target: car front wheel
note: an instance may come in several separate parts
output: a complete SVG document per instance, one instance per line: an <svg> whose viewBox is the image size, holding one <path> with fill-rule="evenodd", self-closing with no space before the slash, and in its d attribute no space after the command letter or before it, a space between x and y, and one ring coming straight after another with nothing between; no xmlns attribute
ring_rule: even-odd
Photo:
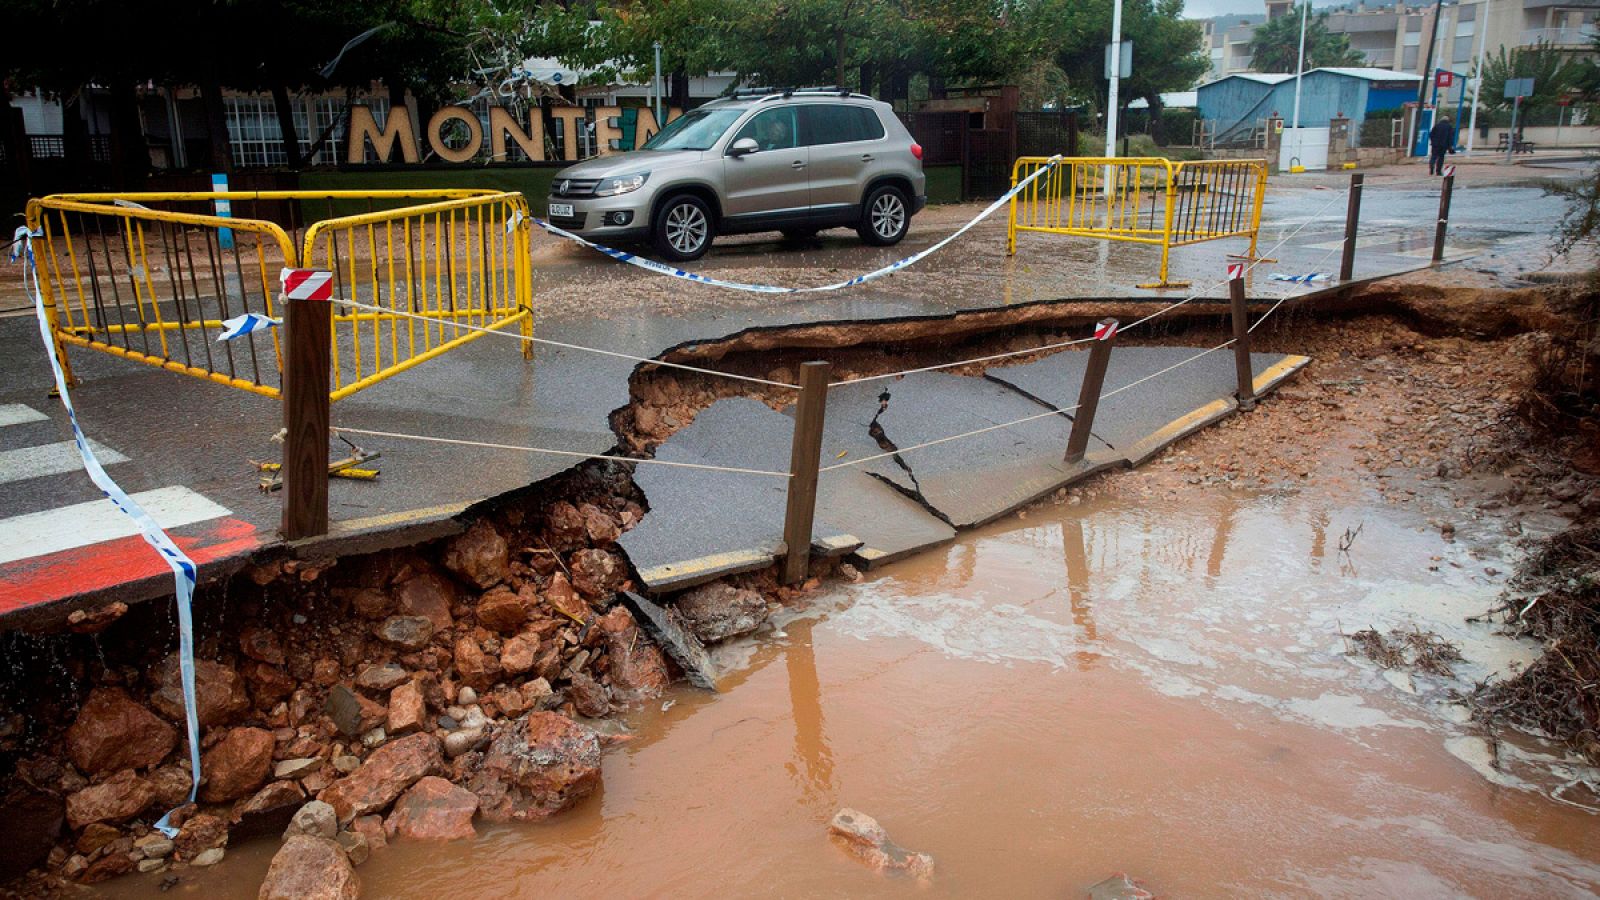
<svg viewBox="0 0 1600 900"><path fill-rule="evenodd" d="M682 195L668 199L658 210L652 232L653 241L657 249L668 259L680 262L696 260L706 254L714 237L711 212L703 201L693 195Z"/></svg>
<svg viewBox="0 0 1600 900"><path fill-rule="evenodd" d="M896 244L903 238L909 228L910 210L906 195L897 187L886 185L874 189L868 196L863 206L863 216L857 227L858 234L865 243L876 246L888 246Z"/></svg>

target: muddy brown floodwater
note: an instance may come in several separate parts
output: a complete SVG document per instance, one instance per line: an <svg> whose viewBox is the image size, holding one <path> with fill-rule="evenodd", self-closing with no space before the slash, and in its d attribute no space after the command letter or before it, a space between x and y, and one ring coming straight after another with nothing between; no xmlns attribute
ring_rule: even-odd
<svg viewBox="0 0 1600 900"><path fill-rule="evenodd" d="M446 845L395 843L359 868L365 897L588 896L1075 896L1115 871L1128 871L1164 896L1581 897L1600 889L1600 851L1594 815L1547 796L1583 771L1558 751L1526 741L1492 750L1450 695L1536 652L1465 618L1491 606L1511 565L1503 521L1477 520L1448 542L1414 510L1363 492L1313 487L1266 492L1203 484L1178 499L1096 499L1043 505L971 533L944 548L821 595L753 639L719 649L728 691L712 697L683 686L626 718L637 739L605 757L603 792L544 825L483 827L477 840ZM1348 652L1342 634L1368 627L1432 629L1462 648L1455 678L1383 670ZM164 895L153 878L125 878L100 888L107 897L254 897L277 840L234 846L221 866L192 872ZM874 815L898 843L936 858L931 882L872 872L831 842L825 824L841 805Z"/></svg>

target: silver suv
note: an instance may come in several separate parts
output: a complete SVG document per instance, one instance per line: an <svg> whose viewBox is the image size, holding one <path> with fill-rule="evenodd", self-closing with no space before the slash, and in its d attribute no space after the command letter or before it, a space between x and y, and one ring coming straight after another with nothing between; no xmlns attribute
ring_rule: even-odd
<svg viewBox="0 0 1600 900"><path fill-rule="evenodd" d="M563 169L555 176L548 199L548 219L553 225L608 244L647 237L671 261L690 261L705 255L715 235L776 230L791 238L804 238L830 227L853 226L866 244L885 246L899 242L927 197L919 147L886 103L837 89L747 90L704 105L671 121L640 150L595 158Z"/></svg>

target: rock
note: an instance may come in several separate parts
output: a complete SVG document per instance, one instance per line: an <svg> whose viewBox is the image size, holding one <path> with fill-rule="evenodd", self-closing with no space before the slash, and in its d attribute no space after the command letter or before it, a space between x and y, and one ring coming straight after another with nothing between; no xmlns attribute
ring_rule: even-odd
<svg viewBox="0 0 1600 900"><path fill-rule="evenodd" d="M434 625L428 618L420 616L389 616L378 625L375 632L380 639L402 649L412 651L420 650L427 646L434 633Z"/></svg>
<svg viewBox="0 0 1600 900"><path fill-rule="evenodd" d="M147 857L139 861L136 865L136 871L142 874L145 874L163 871L169 866L168 862L162 858L153 858Z"/></svg>
<svg viewBox="0 0 1600 900"><path fill-rule="evenodd" d="M486 654L475 640L469 636L462 636L454 644L454 662L457 673L463 683L478 688L489 688L500 676L500 667L498 658Z"/></svg>
<svg viewBox="0 0 1600 900"><path fill-rule="evenodd" d="M384 848L387 844L387 834L381 817L376 815L368 815L355 818L350 826L351 832L362 835L365 839L369 849L375 851Z"/></svg>
<svg viewBox="0 0 1600 900"><path fill-rule="evenodd" d="M609 675L614 693L624 701L631 702L657 697L664 693L671 680L663 655L653 642L644 635L627 608L620 605L597 621L605 634L610 662Z"/></svg>
<svg viewBox="0 0 1600 900"><path fill-rule="evenodd" d="M580 671L573 674L569 683L568 694L579 714L591 718L604 717L610 712L611 704L604 687L598 683L589 674Z"/></svg>
<svg viewBox="0 0 1600 900"><path fill-rule="evenodd" d="M374 751L360 768L350 775L340 779L321 792L319 798L334 807L340 822L348 822L356 816L382 810L421 777L441 771L443 767L440 742L432 734L420 733L400 738Z"/></svg>
<svg viewBox="0 0 1600 900"><path fill-rule="evenodd" d="M579 594L591 601L609 600L627 579L627 569L616 554L601 549L585 549L574 552L569 564L572 572L572 584Z"/></svg>
<svg viewBox="0 0 1600 900"><path fill-rule="evenodd" d="M322 764L322 759L315 757L302 757L279 761L273 768L273 778L283 780L298 780L318 770Z"/></svg>
<svg viewBox="0 0 1600 900"><path fill-rule="evenodd" d="M476 833L472 821L480 802L475 794L440 777L430 776L421 779L400 798L386 821L387 832L397 836L422 840L451 840L475 837Z"/></svg>
<svg viewBox="0 0 1600 900"><path fill-rule="evenodd" d="M91 884L102 882L135 871L136 863L127 852L111 852L89 865L79 878L80 883Z"/></svg>
<svg viewBox="0 0 1600 900"><path fill-rule="evenodd" d="M93 855L104 846L122 837L122 831L117 827L102 823L94 823L85 827L74 843L74 848L77 852L88 855Z"/></svg>
<svg viewBox="0 0 1600 900"><path fill-rule="evenodd" d="M500 657L500 665L505 674L513 676L525 673L533 667L540 643L536 636L526 635L518 635L507 640L502 646Z"/></svg>
<svg viewBox="0 0 1600 900"><path fill-rule="evenodd" d="M331 840L338 831L338 816L333 806L320 800L311 800L294 812L284 832L285 839L298 835L307 835Z"/></svg>
<svg viewBox="0 0 1600 900"><path fill-rule="evenodd" d="M710 643L753 631L768 620L769 613L765 597L753 590L737 588L723 582L717 582L693 589L677 598L676 609L701 641Z"/></svg>
<svg viewBox="0 0 1600 900"><path fill-rule="evenodd" d="M876 820L856 810L844 807L836 813L829 825L830 833L841 838L851 852L878 870L899 869L920 877L932 876L934 861L928 854L911 852L895 844Z"/></svg>
<svg viewBox="0 0 1600 900"><path fill-rule="evenodd" d="M134 847L142 853L147 858L153 858L157 859L165 857L171 853L175 846L173 840L158 831L154 831L134 841Z"/></svg>
<svg viewBox="0 0 1600 900"><path fill-rule="evenodd" d="M442 560L445 567L460 578L481 588L489 588L509 578L509 557L508 546L503 536L487 521L479 520L464 533L454 538L447 544Z"/></svg>
<svg viewBox="0 0 1600 900"><path fill-rule="evenodd" d="M189 861L190 866L201 868L211 866L223 860L225 853L225 848L215 847L202 851Z"/></svg>
<svg viewBox="0 0 1600 900"><path fill-rule="evenodd" d="M227 823L218 816L205 813L198 813L185 820L178 834L174 840L176 857L181 860L191 860L207 850L225 847L229 839L229 831Z"/></svg>
<svg viewBox="0 0 1600 900"><path fill-rule="evenodd" d="M591 613L589 606L580 598L565 574L558 572L553 575L542 596L545 603L566 617L586 622Z"/></svg>
<svg viewBox="0 0 1600 900"><path fill-rule="evenodd" d="M583 517L585 529L590 541L596 544L614 543L620 536L621 532L617 520L605 511L592 504L584 504L579 510Z"/></svg>
<svg viewBox="0 0 1600 900"><path fill-rule="evenodd" d="M263 663L252 663L245 666L242 670L250 686L251 692L258 706L265 708L287 698L294 692L297 683L280 668Z"/></svg>
<svg viewBox="0 0 1600 900"><path fill-rule="evenodd" d="M518 690L526 707L538 709L546 709L555 696L552 687L546 679L541 677L525 682Z"/></svg>
<svg viewBox="0 0 1600 900"><path fill-rule="evenodd" d="M587 529L583 516L573 504L563 500L552 504L547 511L544 533L551 548L558 552L566 552L583 546L587 538Z"/></svg>
<svg viewBox="0 0 1600 900"><path fill-rule="evenodd" d="M285 661L282 646L276 631L257 625L249 625L242 629L239 639L240 650L248 657L254 660L275 665L283 665Z"/></svg>
<svg viewBox="0 0 1600 900"><path fill-rule="evenodd" d="M503 586L492 589L481 598L476 610L478 622L483 626L501 634L512 634L521 628L528 620L528 611L520 595Z"/></svg>
<svg viewBox="0 0 1600 900"><path fill-rule="evenodd" d="M188 801L192 783L186 764L182 766L176 764L164 766L149 773L146 777L156 791L155 805L165 809L174 808Z"/></svg>
<svg viewBox="0 0 1600 900"><path fill-rule="evenodd" d="M272 766L272 759L275 743L271 732L261 728L244 727L231 730L203 755L201 767L203 782L200 797L207 802L227 802L249 795L265 781Z"/></svg>
<svg viewBox="0 0 1600 900"><path fill-rule="evenodd" d="M401 736L423 729L427 719L427 708L421 689L415 682L408 681L395 687L389 694L386 730L392 736Z"/></svg>
<svg viewBox="0 0 1600 900"><path fill-rule="evenodd" d="M371 849L368 840L364 834L353 831L342 831L336 837L337 842L345 852L352 865L358 866L365 862L370 856Z"/></svg>
<svg viewBox="0 0 1600 900"><path fill-rule="evenodd" d="M410 680L410 674L403 666L391 664L368 666L357 676L356 685L361 689L377 692L387 692Z"/></svg>
<svg viewBox="0 0 1600 900"><path fill-rule="evenodd" d="M60 874L66 879L78 879L88 867L88 859L81 854L72 854L61 867Z"/></svg>
<svg viewBox="0 0 1600 900"><path fill-rule="evenodd" d="M1144 885L1123 873L1118 873L1090 887L1087 894L1088 900L1154 900L1155 895L1146 889Z"/></svg>
<svg viewBox="0 0 1600 900"><path fill-rule="evenodd" d="M346 754L333 756L332 763L335 769L340 775L347 775L352 773L361 766L361 759L355 755Z"/></svg>
<svg viewBox="0 0 1600 900"><path fill-rule="evenodd" d="M72 829L80 829L95 822L121 822L133 817L148 807L155 798L155 789L147 780L139 778L131 769L124 769L101 784L92 785L69 796L66 802L67 819Z"/></svg>
<svg viewBox="0 0 1600 900"><path fill-rule="evenodd" d="M399 614L405 616L420 616L428 619L436 631L445 631L453 625L451 610L458 597L455 585L442 576L429 572L413 577L396 587L397 609Z"/></svg>
<svg viewBox="0 0 1600 900"><path fill-rule="evenodd" d="M333 840L305 835L296 835L287 839L273 858L258 894L259 900L356 900L360 892L360 882L343 848Z"/></svg>
<svg viewBox="0 0 1600 900"><path fill-rule="evenodd" d="M341 733L353 738L360 735L386 720L387 708L359 694L347 686L341 684L331 687L324 705L324 709Z"/></svg>
<svg viewBox="0 0 1600 900"><path fill-rule="evenodd" d="M600 744L595 731L557 713L535 711L497 729L483 757L465 785L479 797L481 814L489 821L524 821L541 819L570 806L595 790L600 781Z"/></svg>
<svg viewBox="0 0 1600 900"><path fill-rule="evenodd" d="M388 592L372 588L362 588L350 596L350 603L358 616L371 620L383 619L393 613L397 604L396 599Z"/></svg>
<svg viewBox="0 0 1600 900"><path fill-rule="evenodd" d="M451 732L445 736L443 743L444 751L447 758L453 759L478 747L485 738L485 729L481 728L464 728Z"/></svg>
<svg viewBox="0 0 1600 900"><path fill-rule="evenodd" d="M250 707L250 700L242 678L233 668L209 660L197 659L195 665L196 713L201 727L210 727L227 723ZM156 670L155 681L158 686L148 700L156 711L170 720L180 723L186 719L178 658L174 652Z"/></svg>
<svg viewBox="0 0 1600 900"><path fill-rule="evenodd" d="M478 696L476 690L469 686L461 688L457 696L457 703L464 707L469 707L478 703Z"/></svg>
<svg viewBox="0 0 1600 900"><path fill-rule="evenodd" d="M387 740L387 735L385 729L380 726L372 729L361 736L361 743L364 748L370 750L375 749L383 745Z"/></svg>
<svg viewBox="0 0 1600 900"><path fill-rule="evenodd" d="M263 834L281 834L288 825L295 813L305 803L305 794L300 785L292 781L275 781L262 788L249 798L235 805L231 817L232 824L231 835L241 840Z"/></svg>
<svg viewBox="0 0 1600 900"><path fill-rule="evenodd" d="M66 820L66 811L62 799L56 794L36 789L13 780L11 785L3 791L3 798L0 802L0 848L0 885L4 885L23 875L30 869L44 863L62 830Z"/></svg>
<svg viewBox="0 0 1600 900"><path fill-rule="evenodd" d="M161 762L176 745L177 733L175 729L133 700L121 689L110 687L96 687L84 703L66 734L67 755L77 769L90 776L128 768L148 768Z"/></svg>

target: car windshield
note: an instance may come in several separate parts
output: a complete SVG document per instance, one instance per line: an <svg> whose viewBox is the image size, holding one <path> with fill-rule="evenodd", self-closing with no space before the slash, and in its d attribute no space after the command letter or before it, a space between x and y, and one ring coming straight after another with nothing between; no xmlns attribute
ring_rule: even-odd
<svg viewBox="0 0 1600 900"><path fill-rule="evenodd" d="M691 111L670 122L644 145L642 149L651 150L708 150L740 116L743 109L707 109Z"/></svg>

